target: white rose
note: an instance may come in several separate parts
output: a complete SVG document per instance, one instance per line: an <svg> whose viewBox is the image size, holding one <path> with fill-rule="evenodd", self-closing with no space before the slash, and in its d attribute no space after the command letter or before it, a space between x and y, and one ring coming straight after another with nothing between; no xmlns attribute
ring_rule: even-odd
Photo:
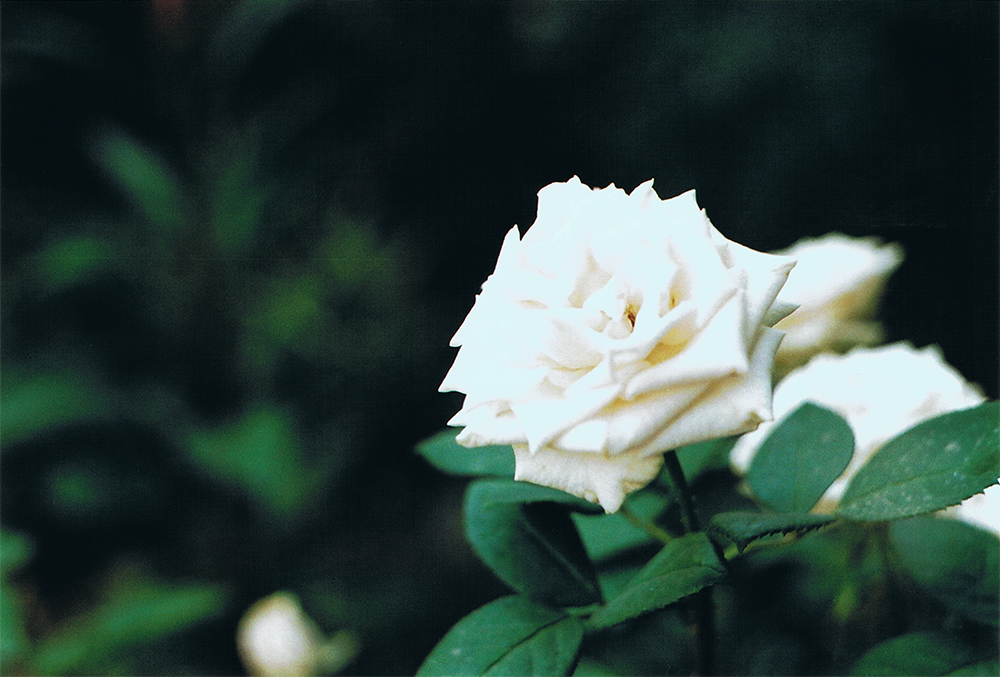
<svg viewBox="0 0 1000 677"><path fill-rule="evenodd" d="M984 395L944 361L939 348L932 346L917 350L907 343L897 343L873 349L857 348L844 355L818 355L805 366L790 373L775 387L773 403L775 422L762 425L755 431L740 438L730 454L731 465L741 474L745 474L759 446L774 427L807 400L840 414L852 428L856 444L854 455L844 472L825 493L813 512L831 512L835 507L851 478L881 445L905 430L925 420L948 412L975 406L985 401Z"/></svg>
<svg viewBox="0 0 1000 677"><path fill-rule="evenodd" d="M309 677L313 675L334 673L346 666L358 652L358 642L353 633L344 629L327 639L314 621L305 614L297 597L289 592L278 592L256 602L245 613L237 629L237 649L249 675L257 677Z"/></svg>
<svg viewBox="0 0 1000 677"><path fill-rule="evenodd" d="M316 652L323 639L321 631L304 613L297 598L289 593L277 593L260 600L249 609L241 621L237 634L237 641L241 657L250 675L273 676L304 677L314 674Z"/></svg>
<svg viewBox="0 0 1000 677"><path fill-rule="evenodd" d="M868 346L880 343L883 335L881 325L872 319L887 279L903 260L902 248L895 244L882 245L877 238L855 238L832 232L822 238L801 240L789 248L774 253L795 258L799 263L782 290L780 299L800 305L796 311L775 326L786 333L776 359L776 370L784 373L807 362L813 355L822 352L840 352L856 346Z"/></svg>
<svg viewBox="0 0 1000 677"><path fill-rule="evenodd" d="M466 392L464 406L448 424L465 427L457 441L467 446L513 444L517 479L558 488L616 511L627 493L646 485L660 470L665 449L751 430L770 417L772 361L782 334L769 327L792 308L772 305L795 261L754 251L725 239L697 206L694 191L661 202L648 181L629 194L613 186L592 190L575 177L568 182L551 184L539 192L537 220L521 240L516 226L507 233L494 271L450 345L462 347L440 390Z"/></svg>

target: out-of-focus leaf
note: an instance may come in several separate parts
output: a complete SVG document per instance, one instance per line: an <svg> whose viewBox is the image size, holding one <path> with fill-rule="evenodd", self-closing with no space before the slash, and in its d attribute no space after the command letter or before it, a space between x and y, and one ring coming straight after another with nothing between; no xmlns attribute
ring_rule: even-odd
<svg viewBox="0 0 1000 677"><path fill-rule="evenodd" d="M73 287L100 275L118 270L123 267L119 251L113 243L102 239L91 237L67 237L55 241L34 256L36 274L41 288L51 293Z"/></svg>
<svg viewBox="0 0 1000 677"><path fill-rule="evenodd" d="M0 670L4 674L11 674L7 668L8 664L20 659L29 647L29 641L25 625L24 612L22 601L16 590L5 581L0 581L0 629Z"/></svg>
<svg viewBox="0 0 1000 677"><path fill-rule="evenodd" d="M225 603L226 595L221 589L207 586L189 586L185 587L152 587L134 591L101 607L93 616L82 619L59 633L50 637L31 653L30 663L34 673L44 675L73 674L92 674L109 660L132 647L147 643L202 622L220 613Z"/></svg>
<svg viewBox="0 0 1000 677"><path fill-rule="evenodd" d="M467 536L474 550L499 577L516 590L542 602L558 606L582 606L602 601L595 572L569 514L571 510L592 513L601 512L600 507L558 490L513 480L485 479L472 483L468 489L465 502L465 523Z"/></svg>
<svg viewBox="0 0 1000 677"><path fill-rule="evenodd" d="M235 148L227 158L228 162L215 172L211 190L211 213L212 229L221 254L229 258L239 258L245 256L253 243L260 223L260 210L267 196L256 179L253 152L257 144L234 143Z"/></svg>
<svg viewBox="0 0 1000 677"><path fill-rule="evenodd" d="M325 478L324 474L307 467L304 462L298 436L289 414L270 406L260 406L231 425L211 430L199 430L190 435L187 446L190 459L198 468L218 481L242 489L267 515L284 520L293 519L306 505L316 489L321 486Z"/></svg>
<svg viewBox="0 0 1000 677"><path fill-rule="evenodd" d="M30 560L34 551L32 543L26 536L10 531L2 531L0 535L0 574L4 575L20 567Z"/></svg>
<svg viewBox="0 0 1000 677"><path fill-rule="evenodd" d="M82 369L76 371L70 370L28 375L12 370L5 371L2 392L0 396L0 425L4 447L9 447L41 432L72 424L107 420L115 417L117 410L112 396L96 378L89 378L87 371Z"/></svg>
<svg viewBox="0 0 1000 677"><path fill-rule="evenodd" d="M728 457L739 436L724 438L714 439L678 448L676 452L682 470L688 483L692 483L702 474L708 470L728 467ZM665 468L662 472L666 474Z"/></svg>
<svg viewBox="0 0 1000 677"><path fill-rule="evenodd" d="M624 590L591 617L590 622L594 627L608 627L666 606L722 579L725 574L725 569L707 536L700 532L687 535L668 544L646 565Z"/></svg>
<svg viewBox="0 0 1000 677"><path fill-rule="evenodd" d="M24 564L31 558L33 551L31 542L25 536L4 530L0 535L0 630L0 670L7 674L6 665L20 658L29 645L25 626L22 600L16 589L8 583L7 575Z"/></svg>
<svg viewBox="0 0 1000 677"><path fill-rule="evenodd" d="M772 535L794 533L802 533L822 527L834 521L835 516L804 513L761 513L738 511L719 513L713 516L708 525L708 532L716 536L721 536L735 544L741 553L752 541Z"/></svg>
<svg viewBox="0 0 1000 677"><path fill-rule="evenodd" d="M120 130L105 130L96 136L93 147L95 159L124 192L125 196L139 209L160 236L176 233L186 221L188 206L180 181L162 158L137 140Z"/></svg>
<svg viewBox="0 0 1000 677"><path fill-rule="evenodd" d="M102 527L113 528L170 512L169 489L155 471L140 463L116 463L102 457L80 456L57 461L46 467L40 487L39 496L51 518L70 528Z"/></svg>
<svg viewBox="0 0 1000 677"><path fill-rule="evenodd" d="M857 677L878 676L889 676L910 677L914 675L946 675L974 663L977 659L971 650L948 636L940 633L917 632L890 639L876 646L863 656L853 668L850 674Z"/></svg>
<svg viewBox="0 0 1000 677"><path fill-rule="evenodd" d="M435 647L417 672L420 677L442 676L503 675L567 675L573 667L583 636L583 625L581 621L562 612L540 606L526 597L518 595L499 599L473 612L458 622Z"/></svg>
<svg viewBox="0 0 1000 677"><path fill-rule="evenodd" d="M596 561L653 541L653 537L646 531L630 521L620 511L612 514L589 515L578 513L572 515L589 556ZM625 507L639 518L652 522L670 502L668 498L653 492L634 492L626 498Z"/></svg>
<svg viewBox="0 0 1000 677"><path fill-rule="evenodd" d="M996 626L1000 621L1000 542L994 534L956 520L930 517L917 517L894 522L890 525L890 538L903 565L918 584L951 608L974 620Z"/></svg>
<svg viewBox="0 0 1000 677"><path fill-rule="evenodd" d="M447 429L417 444L416 451L436 468L450 474L475 476L482 475L494 475L510 478L514 476L515 464L513 452L511 446L492 446L473 448L464 447L454 441L459 431L455 429Z"/></svg>
<svg viewBox="0 0 1000 677"><path fill-rule="evenodd" d="M948 677L994 677L1000 673L1000 661L993 659L978 662L963 666L949 673L947 673Z"/></svg>
<svg viewBox="0 0 1000 677"><path fill-rule="evenodd" d="M931 512L954 505L996 483L1000 472L1000 402L988 402L979 406L942 415L916 425L888 442L858 471L843 495L836 513L847 518L866 521L889 520Z"/></svg>
<svg viewBox="0 0 1000 677"><path fill-rule="evenodd" d="M848 465L854 450L854 437L851 428L843 418L829 410L806 402L788 416L766 438L755 455L748 472L747 479L754 494L770 507L779 512L807 512Z"/></svg>

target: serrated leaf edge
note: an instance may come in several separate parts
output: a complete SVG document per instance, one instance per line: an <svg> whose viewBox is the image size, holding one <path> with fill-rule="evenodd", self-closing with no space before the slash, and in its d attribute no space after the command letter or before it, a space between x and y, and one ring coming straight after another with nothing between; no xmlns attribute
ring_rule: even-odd
<svg viewBox="0 0 1000 677"><path fill-rule="evenodd" d="M741 538L731 533L731 531L711 520L708 525L706 530L708 534L722 537L736 545L737 550L740 554L752 543L767 537L779 534L784 535L794 533L799 535L820 529L830 525L837 520L837 516L831 515L818 515L814 517L829 517L829 520L806 525L779 527L768 529L749 539Z"/></svg>

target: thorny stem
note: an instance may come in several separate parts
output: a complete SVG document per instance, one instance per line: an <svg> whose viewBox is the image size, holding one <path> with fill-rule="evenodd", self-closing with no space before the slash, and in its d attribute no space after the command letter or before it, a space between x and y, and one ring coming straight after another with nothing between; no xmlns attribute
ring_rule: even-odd
<svg viewBox="0 0 1000 677"><path fill-rule="evenodd" d="M705 587L698 591L693 598L695 620L694 631L697 649L696 656L695 675L706 676L714 674L714 638L715 634L714 619L714 609L711 587ZM694 509L691 491L681 467L675 449L665 453L665 463L680 506L682 523L687 534L700 531L700 524Z"/></svg>

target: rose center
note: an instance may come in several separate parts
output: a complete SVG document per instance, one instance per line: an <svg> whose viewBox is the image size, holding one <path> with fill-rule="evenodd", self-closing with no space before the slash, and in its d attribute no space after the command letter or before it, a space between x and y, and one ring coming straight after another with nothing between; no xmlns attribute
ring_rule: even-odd
<svg viewBox="0 0 1000 677"><path fill-rule="evenodd" d="M638 309L632 304L628 304L625 310L624 316L630 325L630 329L634 329L635 322Z"/></svg>

